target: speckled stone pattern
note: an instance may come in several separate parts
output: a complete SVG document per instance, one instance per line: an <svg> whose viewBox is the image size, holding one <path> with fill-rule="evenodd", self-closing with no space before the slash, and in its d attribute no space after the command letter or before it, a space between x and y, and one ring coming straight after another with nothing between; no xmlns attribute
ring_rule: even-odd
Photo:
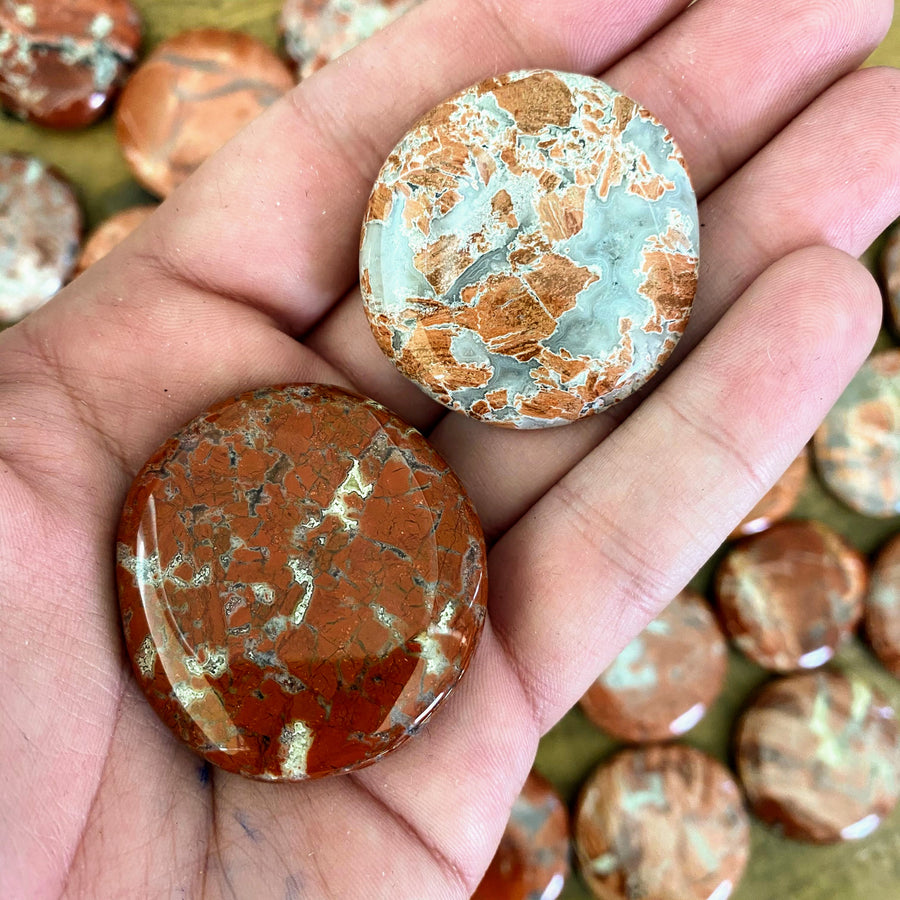
<svg viewBox="0 0 900 900"><path fill-rule="evenodd" d="M485 616L485 549L478 520L455 475L418 433L373 402L322 385L259 389L213 407L166 442L143 467L128 496L117 537L118 583L127 651L138 681L154 709L182 740L214 764L232 772L267 780L299 780L348 771L373 762L414 734L451 690L468 664Z"/></svg>
<svg viewBox="0 0 900 900"><path fill-rule="evenodd" d="M554 900L560 894L569 870L570 830L567 809L549 782L537 773L531 772L511 811L510 818L497 851L482 881L472 896L472 900Z"/></svg>
<svg viewBox="0 0 900 900"><path fill-rule="evenodd" d="M822 522L790 520L740 542L729 551L717 572L715 590L726 631L742 651L761 666L779 672L816 668L827 662L851 635L861 617L867 582L866 564L862 556L840 536Z"/></svg>
<svg viewBox="0 0 900 900"><path fill-rule="evenodd" d="M116 135L135 178L152 193L164 198L242 128L293 86L295 80L286 65L260 41L241 33L212 29L203 29L181 33L159 45L129 80L116 111Z"/></svg>
<svg viewBox="0 0 900 900"><path fill-rule="evenodd" d="M48 127L68 128L85 126L99 118L121 86L136 60L142 33L140 17L128 0L0 0L0 100L11 113Z"/></svg>
<svg viewBox="0 0 900 900"><path fill-rule="evenodd" d="M105 256L143 223L155 209L155 205L141 205L122 210L100 224L84 244L76 266L75 275L79 274Z"/></svg>
<svg viewBox="0 0 900 900"><path fill-rule="evenodd" d="M896 333L900 335L900 227L895 226L889 233L883 249L880 260L882 277L885 290L886 309L892 325Z"/></svg>
<svg viewBox="0 0 900 900"><path fill-rule="evenodd" d="M893 537L881 550L872 569L869 591L865 603L865 626L868 639L877 656L888 670L900 679L900 534Z"/></svg>
<svg viewBox="0 0 900 900"><path fill-rule="evenodd" d="M794 508L804 488L809 471L808 453L805 449L790 465L780 478L731 533L730 537L733 539L761 532L789 515Z"/></svg>
<svg viewBox="0 0 900 900"><path fill-rule="evenodd" d="M394 21L422 0L284 0L280 21L286 52L295 64L300 78L306 78L332 60L337 58Z"/></svg>
<svg viewBox="0 0 900 900"><path fill-rule="evenodd" d="M725 767L710 757L688 746L671 745L624 751L596 769L583 788L575 814L575 848L582 875L595 897L605 900L726 900L740 881L749 855L749 824L738 787Z"/></svg>
<svg viewBox="0 0 900 900"><path fill-rule="evenodd" d="M900 769L900 744L894 712L885 698L857 677L824 670L780 679L767 685L741 718L737 731L736 750L739 772L751 809L766 822L779 826L787 837L824 844L865 837L874 831L896 804Z"/></svg>
<svg viewBox="0 0 900 900"><path fill-rule="evenodd" d="M814 435L813 444L817 467L825 483L836 496L853 509L865 515L876 517L888 517L900 514L900 349L890 349L872 354L851 382Z"/></svg>
<svg viewBox="0 0 900 900"><path fill-rule="evenodd" d="M675 597L663 613L647 626L641 634L631 641L581 698L581 708L592 722L610 734L623 740L637 742L669 739L687 732L704 716L721 691L727 666L727 649L725 639L710 609L699 595L685 590Z"/></svg>
<svg viewBox="0 0 900 900"><path fill-rule="evenodd" d="M0 154L0 323L7 324L17 321L47 301L63 286L73 269L78 255L82 228L82 216L75 193L67 181L36 158L17 154Z"/></svg>
<svg viewBox="0 0 900 900"><path fill-rule="evenodd" d="M391 153L376 181L364 220L361 249L361 290L377 343L401 371L442 404L486 422L523 429L563 424L601 410L640 388L668 357L686 326L696 286L699 230L695 197L681 155L665 128L632 100L591 77L548 71L525 71L492 78L445 101L420 120Z"/></svg>

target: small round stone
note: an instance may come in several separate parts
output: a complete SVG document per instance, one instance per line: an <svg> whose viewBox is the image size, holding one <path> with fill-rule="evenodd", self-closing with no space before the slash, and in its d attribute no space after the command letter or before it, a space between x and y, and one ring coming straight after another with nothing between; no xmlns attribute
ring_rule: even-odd
<svg viewBox="0 0 900 900"><path fill-rule="evenodd" d="M749 856L749 824L738 786L724 766L702 752L682 745L666 745L624 751L596 769L586 782L577 805L574 828L576 854L585 883L600 900L726 900L740 882Z"/></svg>
<svg viewBox="0 0 900 900"><path fill-rule="evenodd" d="M889 234L883 249L880 260L882 277L885 290L885 297L888 316L896 332L900 334L900 226L895 226Z"/></svg>
<svg viewBox="0 0 900 900"><path fill-rule="evenodd" d="M809 470L808 454L805 449L794 461L764 496L731 533L729 537L733 539L758 533L787 517L793 510L804 488Z"/></svg>
<svg viewBox="0 0 900 900"><path fill-rule="evenodd" d="M726 631L736 644L750 659L770 670L781 672L815 668L826 663L851 636L862 614L867 577L864 558L840 536L823 523L791 519L739 542L728 552L717 573L715 590Z"/></svg>
<svg viewBox="0 0 900 900"><path fill-rule="evenodd" d="M74 268L79 249L83 220L76 195L68 181L37 158L18 154L0 154L0 325L17 321L50 299L66 282Z"/></svg>
<svg viewBox="0 0 900 900"><path fill-rule="evenodd" d="M853 379L814 435L813 446L818 470L829 489L851 508L865 515L876 517L888 517L900 514L900 349L891 349L872 354Z"/></svg>
<svg viewBox="0 0 900 900"><path fill-rule="evenodd" d="M101 116L121 86L136 60L142 33L140 17L129 0L0 0L0 101L13 114L51 128L74 128L89 125Z"/></svg>
<svg viewBox="0 0 900 900"><path fill-rule="evenodd" d="M831 843L865 837L876 829L897 803L900 744L894 713L886 699L857 677L825 670L778 679L766 686L740 719L736 734L737 768L752 810L767 823L780 826L787 837L819 843Z"/></svg>
<svg viewBox="0 0 900 900"><path fill-rule="evenodd" d="M294 78L284 63L260 41L246 34L215 29L201 29L182 33L160 44L128 81L116 111L116 135L126 160L136 179L150 192L164 198L242 128L293 86Z"/></svg>
<svg viewBox="0 0 900 900"><path fill-rule="evenodd" d="M75 275L79 274L105 256L143 223L157 207L153 205L143 205L125 209L115 214L100 224L85 243L77 263Z"/></svg>
<svg viewBox="0 0 900 900"><path fill-rule="evenodd" d="M422 0L284 0L280 22L284 38L286 52L296 65L298 74L301 79L309 76L332 60L337 58L394 21Z"/></svg>
<svg viewBox="0 0 900 900"><path fill-rule="evenodd" d="M900 534L893 537L881 550L872 569L869 591L865 603L865 628L868 639L874 651L882 663L891 673L900 678Z"/></svg>
<svg viewBox="0 0 900 900"><path fill-rule="evenodd" d="M721 692L727 666L727 649L725 639L710 609L700 595L685 590L674 598L664 612L631 641L581 698L580 706L590 720L611 735L626 741L639 742L670 739L686 732L698 723Z"/></svg>
<svg viewBox="0 0 900 900"><path fill-rule="evenodd" d="M417 123L392 152L378 176L365 214L361 248L361 290L376 342L399 370L445 406L490 423L522 429L564 424L599 411L631 394L653 375L673 350L686 326L696 286L698 226L696 201L682 157L667 130L636 102L589 76L543 70L518 72L486 80L440 104Z"/></svg>
<svg viewBox="0 0 900 900"><path fill-rule="evenodd" d="M561 892L569 870L570 829L566 807L552 786L539 774L532 771L512 808L510 818L497 851L484 877L472 896L472 900L555 900Z"/></svg>
<svg viewBox="0 0 900 900"><path fill-rule="evenodd" d="M419 434L377 404L335 388L316 385L255 390L215 406L177 432L145 464L128 494L118 533L117 578L127 652L139 684L156 712L188 746L227 771L267 780L300 780L349 771L374 762L413 735L452 689L468 664L485 616L485 549L478 519L455 475Z"/></svg>

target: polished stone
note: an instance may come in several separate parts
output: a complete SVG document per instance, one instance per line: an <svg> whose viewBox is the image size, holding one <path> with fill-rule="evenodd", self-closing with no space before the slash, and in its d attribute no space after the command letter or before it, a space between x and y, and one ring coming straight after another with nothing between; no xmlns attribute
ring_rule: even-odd
<svg viewBox="0 0 900 900"><path fill-rule="evenodd" d="M116 113L116 135L126 160L136 179L150 192L164 198L242 128L293 86L295 80L285 64L261 42L246 34L215 29L201 29L182 33L162 42L132 76L122 94Z"/></svg>
<svg viewBox="0 0 900 900"><path fill-rule="evenodd" d="M295 64L299 78L306 78L332 60L337 58L394 21L422 0L284 0L280 21L286 52Z"/></svg>
<svg viewBox="0 0 900 900"><path fill-rule="evenodd" d="M582 790L575 814L575 848L582 875L592 894L602 900L727 900L742 878L750 850L749 824L738 786L722 764L695 749L677 744L623 751L593 772Z"/></svg>
<svg viewBox="0 0 900 900"><path fill-rule="evenodd" d="M734 539L761 532L785 518L792 512L805 486L809 470L808 452L804 449L772 487L731 533L730 538Z"/></svg>
<svg viewBox="0 0 900 900"><path fill-rule="evenodd" d="M698 723L721 692L727 665L727 649L725 639L710 609L700 595L685 591L676 596L660 616L648 625L640 635L631 641L581 698L580 706L590 720L611 735L630 742L639 742L670 739L686 732Z"/></svg>
<svg viewBox="0 0 900 900"><path fill-rule="evenodd" d="M144 465L129 493L118 530L117 577L127 651L139 684L157 713L186 744L225 770L267 780L302 780L356 769L377 760L416 733L457 682L469 662L485 616L485 550L479 522L456 476L419 434L374 402L319 385L260 389L217 405L172 436Z"/></svg>
<svg viewBox="0 0 900 900"><path fill-rule="evenodd" d="M494 77L445 101L421 119L390 154L375 183L364 221L360 259L362 295L377 343L399 369L442 404L483 421L510 427L531 428L563 424L607 408L644 384L670 355L686 326L696 286L698 227L696 200L680 153L666 129L632 100L588 76L540 70Z"/></svg>
<svg viewBox="0 0 900 900"><path fill-rule="evenodd" d="M143 205L125 209L115 214L100 224L89 237L85 243L77 263L75 275L79 274L105 256L143 223L156 208L152 205Z"/></svg>
<svg viewBox="0 0 900 900"><path fill-rule="evenodd" d="M882 279L885 291L886 308L889 319L896 333L900 335L900 226L895 226L889 233L883 248L880 260Z"/></svg>
<svg viewBox="0 0 900 900"><path fill-rule="evenodd" d="M879 553L872 570L869 589L866 599L864 617L866 634L875 653L886 668L900 679L900 533L886 543Z"/></svg>
<svg viewBox="0 0 900 900"><path fill-rule="evenodd" d="M83 221L76 195L68 181L37 158L16 154L0 154L0 325L17 321L47 301L63 286L73 270L78 254Z"/></svg>
<svg viewBox="0 0 900 900"><path fill-rule="evenodd" d="M874 831L897 803L900 768L900 743L894 712L885 698L858 677L824 670L779 679L767 685L741 717L736 734L737 767L751 808L763 820L780 828L786 836L822 844L862 838Z"/></svg>
<svg viewBox="0 0 900 900"><path fill-rule="evenodd" d="M472 896L472 900L555 900L562 890L569 870L570 828L566 807L551 785L539 774L531 772L512 808L510 818L497 851L484 877Z"/></svg>
<svg viewBox="0 0 900 900"><path fill-rule="evenodd" d="M72 128L88 125L101 116L118 91L136 60L142 33L140 17L129 0L0 0L0 101L13 114L47 127Z"/></svg>
<svg viewBox="0 0 900 900"><path fill-rule="evenodd" d="M867 581L866 565L863 557L839 535L822 522L789 520L739 542L727 554L717 572L715 589L726 632L746 655L763 667L780 672L814 668L825 664L850 637L861 617Z"/></svg>
<svg viewBox="0 0 900 900"><path fill-rule="evenodd" d="M827 487L840 499L853 509L865 515L876 517L888 517L900 514L900 348L873 353L851 382L814 435L813 446L818 470Z"/></svg>

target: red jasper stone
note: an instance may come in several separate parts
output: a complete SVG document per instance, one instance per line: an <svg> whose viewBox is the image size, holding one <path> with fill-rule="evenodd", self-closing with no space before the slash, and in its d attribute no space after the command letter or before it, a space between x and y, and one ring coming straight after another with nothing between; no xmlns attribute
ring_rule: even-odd
<svg viewBox="0 0 900 900"><path fill-rule="evenodd" d="M815 668L827 662L850 637L861 617L868 575L863 557L839 535L822 522L789 520L739 542L729 551L716 574L716 592L726 632L747 656L763 667L780 672Z"/></svg>
<svg viewBox="0 0 900 900"><path fill-rule="evenodd" d="M900 226L895 225L890 231L883 248L880 260L883 283L885 291L886 309L890 321L896 332L900 335Z"/></svg>
<svg viewBox="0 0 900 900"><path fill-rule="evenodd" d="M117 576L126 645L138 682L158 714L187 745L227 771L267 780L300 780L349 771L374 762L413 735L457 682L469 662L485 616L485 549L478 519L455 475L419 434L377 404L330 386L298 386L255 390L215 406L177 432L146 463L130 489L118 531Z"/></svg>
<svg viewBox="0 0 900 900"><path fill-rule="evenodd" d="M750 852L750 830L740 791L727 769L719 762L694 748L678 745L660 745L622 752L594 770L582 789L574 817L574 844L583 879L597 900L727 900L741 880Z"/></svg>
<svg viewBox="0 0 900 900"><path fill-rule="evenodd" d="M687 732L702 719L721 692L727 668L727 648L725 639L711 611L702 597L686 589L676 596L665 610L625 647L614 661L596 680L579 701L582 710L593 723L615 737L635 743L669 739Z"/></svg>
<svg viewBox="0 0 900 900"><path fill-rule="evenodd" d="M141 205L122 210L101 223L85 243L77 263L75 274L79 274L101 259L132 233L156 209L156 205Z"/></svg>
<svg viewBox="0 0 900 900"><path fill-rule="evenodd" d="M873 566L869 590L865 603L864 617L866 634L873 650L884 666L900 679L900 534L897 534L882 548Z"/></svg>
<svg viewBox="0 0 900 900"><path fill-rule="evenodd" d="M788 838L824 844L861 839L872 833L895 807L900 789L897 774L900 769L900 734L895 715L887 698L854 674L825 670L778 679L766 685L744 712L737 726L735 753L740 777L751 809L762 820L781 829Z"/></svg>
<svg viewBox="0 0 900 900"><path fill-rule="evenodd" d="M511 811L510 818L497 851L487 871L471 900L554 900L561 892L569 870L570 829L566 807L552 786L539 774L531 772Z"/></svg>
<svg viewBox="0 0 900 900"><path fill-rule="evenodd" d="M0 155L0 326L16 322L48 301L66 282L73 270L79 251L83 222L81 210L73 187L63 176L35 157L12 153Z"/></svg>
<svg viewBox="0 0 900 900"><path fill-rule="evenodd" d="M14 114L48 127L69 128L86 126L100 117L118 91L136 60L142 32L139 14L128 0L0 0L0 100Z"/></svg>
<svg viewBox="0 0 900 900"><path fill-rule="evenodd" d="M165 197L226 142L295 84L290 70L263 42L243 33L208 28L184 32L160 44L130 78L116 109L116 135L126 160L137 181L156 196Z"/></svg>
<svg viewBox="0 0 900 900"><path fill-rule="evenodd" d="M307 78L330 61L339 57L389 24L423 0L284 0L280 21L285 43L285 50L296 66L299 78Z"/></svg>

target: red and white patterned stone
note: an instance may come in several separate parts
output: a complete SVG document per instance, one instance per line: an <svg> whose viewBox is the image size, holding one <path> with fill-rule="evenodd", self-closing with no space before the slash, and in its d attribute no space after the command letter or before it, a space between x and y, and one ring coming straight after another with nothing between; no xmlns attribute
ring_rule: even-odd
<svg viewBox="0 0 900 900"><path fill-rule="evenodd" d="M267 780L300 780L349 771L373 762L414 735L456 684L471 658L485 615L485 549L478 520L456 476L418 433L375 403L328 386L300 386L255 390L215 406L173 435L145 464L128 495L118 532L117 575L126 646L138 682L154 709L180 739L211 762L231 772Z"/></svg>
<svg viewBox="0 0 900 900"><path fill-rule="evenodd" d="M337 58L391 23L422 0L285 0L280 19L286 51L295 64L300 78L306 78L332 60Z"/></svg>

